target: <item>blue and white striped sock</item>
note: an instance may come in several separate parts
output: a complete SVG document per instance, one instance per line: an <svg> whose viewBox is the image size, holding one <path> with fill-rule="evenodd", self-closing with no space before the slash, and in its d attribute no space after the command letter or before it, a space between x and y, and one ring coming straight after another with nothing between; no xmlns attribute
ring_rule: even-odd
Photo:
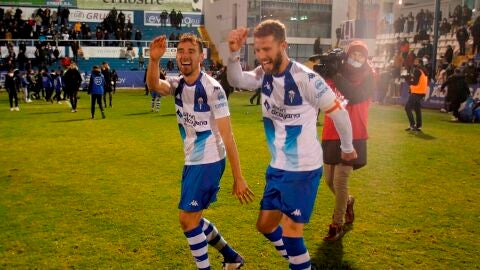
<svg viewBox="0 0 480 270"><path fill-rule="evenodd" d="M265 237L272 242L279 254L285 258L288 259L287 251L286 251L284 243L282 239L282 235L283 231L281 226L278 226L272 233L264 234Z"/></svg>
<svg viewBox="0 0 480 270"><path fill-rule="evenodd" d="M208 246L205 234L203 233L202 226L201 222L200 225L190 231L184 233L187 238L188 243L190 247L191 252L195 260L198 269L206 270L210 270L210 264L208 256Z"/></svg>
<svg viewBox="0 0 480 270"><path fill-rule="evenodd" d="M288 255L289 262L289 266L291 270L307 269L311 269L311 260L307 249L305 245L303 237L295 238L297 237L283 237L283 239Z"/></svg>
<svg viewBox="0 0 480 270"><path fill-rule="evenodd" d="M218 229L207 219L203 218L200 223L201 226L203 223L203 231L209 244L217 249L223 256L226 262L236 261L235 260L238 254L235 250L231 248L225 240L218 231Z"/></svg>

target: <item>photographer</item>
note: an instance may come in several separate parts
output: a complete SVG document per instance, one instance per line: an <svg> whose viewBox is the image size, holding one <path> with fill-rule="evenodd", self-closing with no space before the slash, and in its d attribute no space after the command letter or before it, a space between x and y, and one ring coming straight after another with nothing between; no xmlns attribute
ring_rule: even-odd
<svg viewBox="0 0 480 270"><path fill-rule="evenodd" d="M349 46L345 60L341 63L337 74L333 75L331 79L326 78L331 87L340 99L343 96L352 126L353 136L353 143L358 155L357 159L350 161L342 160L339 146L340 140L332 120L326 115L322 138L322 146L323 150L325 179L330 189L335 196L335 206L332 223L329 227L329 232L324 238L325 241L336 241L344 235L343 224L352 224L354 220L354 214L353 210L354 198L349 196L348 187L348 180L349 176L353 170L358 169L366 165L366 160L367 152L366 148L368 111L370 101L375 89L374 69L367 63L368 49L365 43L361 41L353 41Z"/></svg>

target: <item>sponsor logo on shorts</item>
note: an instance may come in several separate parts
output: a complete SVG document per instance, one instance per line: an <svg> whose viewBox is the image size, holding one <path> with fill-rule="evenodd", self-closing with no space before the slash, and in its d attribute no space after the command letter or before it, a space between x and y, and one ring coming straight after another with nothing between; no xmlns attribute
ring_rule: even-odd
<svg viewBox="0 0 480 270"><path fill-rule="evenodd" d="M199 206L198 202L196 200L192 200L189 205L192 206L196 207Z"/></svg>
<svg viewBox="0 0 480 270"><path fill-rule="evenodd" d="M292 213L291 211L291 215L296 216L301 216L302 215L300 209L295 209Z"/></svg>

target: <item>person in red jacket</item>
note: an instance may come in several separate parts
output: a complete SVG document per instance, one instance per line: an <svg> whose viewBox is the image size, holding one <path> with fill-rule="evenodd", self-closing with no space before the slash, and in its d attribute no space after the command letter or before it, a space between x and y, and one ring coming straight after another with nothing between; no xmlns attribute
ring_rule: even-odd
<svg viewBox="0 0 480 270"><path fill-rule="evenodd" d="M358 156L356 160L346 161L341 159L340 146L340 140L332 120L327 116L325 116L324 126L322 136L322 144L324 160L324 171L327 185L335 196L335 206L331 224L329 226L329 230L327 234L324 238L325 241L335 241L341 238L344 233L344 224L352 224L354 220L354 213L353 209L354 201L354 197L349 195L348 188L348 179L353 170L359 169L367 164L367 146L366 142L368 137L367 129L368 111L369 107L375 88L375 73L373 69L367 61L368 55L368 48L364 42L357 40L350 43L347 52L346 59L339 69L338 73L331 79L327 81L338 97L344 100L351 121L353 134L353 144Z"/></svg>

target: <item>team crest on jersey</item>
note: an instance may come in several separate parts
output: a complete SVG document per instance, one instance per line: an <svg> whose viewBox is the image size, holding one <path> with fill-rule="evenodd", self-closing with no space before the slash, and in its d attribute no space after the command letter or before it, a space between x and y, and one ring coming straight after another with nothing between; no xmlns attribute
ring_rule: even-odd
<svg viewBox="0 0 480 270"><path fill-rule="evenodd" d="M298 87L290 73L286 73L285 76L285 86L284 101L284 105L291 106L297 106L302 105L303 101Z"/></svg>
<svg viewBox="0 0 480 270"><path fill-rule="evenodd" d="M269 76L265 76L264 79L262 87L262 93L270 97L271 94L273 90L273 84L272 86L273 78L271 75L267 75Z"/></svg>

